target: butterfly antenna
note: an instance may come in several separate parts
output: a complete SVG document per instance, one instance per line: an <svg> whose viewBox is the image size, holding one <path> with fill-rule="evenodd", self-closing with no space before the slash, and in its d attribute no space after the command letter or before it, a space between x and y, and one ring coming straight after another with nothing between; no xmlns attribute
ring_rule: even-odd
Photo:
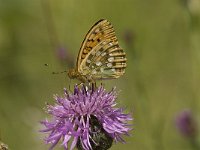
<svg viewBox="0 0 200 150"><path fill-rule="evenodd" d="M67 72L66 69L65 71L55 72L53 70L52 74L59 74ZM45 67L49 67L49 64L47 63L44 64Z"/></svg>
<svg viewBox="0 0 200 150"><path fill-rule="evenodd" d="M92 95L95 90L96 85L93 85L97 83L96 82L94 83L92 83L92 88L91 86L92 93Z"/></svg>

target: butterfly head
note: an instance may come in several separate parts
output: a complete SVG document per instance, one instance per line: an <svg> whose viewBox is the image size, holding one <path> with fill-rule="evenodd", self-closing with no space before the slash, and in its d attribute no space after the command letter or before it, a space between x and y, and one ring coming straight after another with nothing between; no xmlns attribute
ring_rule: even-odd
<svg viewBox="0 0 200 150"><path fill-rule="evenodd" d="M67 73L70 79L71 78L72 79L77 78L77 73L76 69L69 69Z"/></svg>

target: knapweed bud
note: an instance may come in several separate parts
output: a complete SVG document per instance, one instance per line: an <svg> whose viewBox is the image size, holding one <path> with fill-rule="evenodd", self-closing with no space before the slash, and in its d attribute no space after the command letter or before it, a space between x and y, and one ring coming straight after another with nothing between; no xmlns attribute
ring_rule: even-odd
<svg viewBox="0 0 200 150"><path fill-rule="evenodd" d="M180 133L185 137L190 138L194 138L196 137L198 132L197 131L197 124L191 111L189 110L185 110L181 112L177 115L176 120L176 126Z"/></svg>

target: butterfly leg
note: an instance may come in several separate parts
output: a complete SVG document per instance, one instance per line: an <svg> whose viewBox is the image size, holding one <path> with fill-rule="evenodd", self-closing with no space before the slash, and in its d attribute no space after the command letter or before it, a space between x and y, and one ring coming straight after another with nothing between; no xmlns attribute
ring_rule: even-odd
<svg viewBox="0 0 200 150"><path fill-rule="evenodd" d="M95 90L97 87L96 81L95 80L91 78L90 85L92 86L89 86L93 89L91 90Z"/></svg>
<svg viewBox="0 0 200 150"><path fill-rule="evenodd" d="M70 92L72 92L71 87L71 78L69 81L69 86L68 87Z"/></svg>
<svg viewBox="0 0 200 150"><path fill-rule="evenodd" d="M95 86L94 87L94 88L98 87L96 86L96 82L94 78L93 78L91 74L88 78L87 76L88 82L89 82L91 87Z"/></svg>

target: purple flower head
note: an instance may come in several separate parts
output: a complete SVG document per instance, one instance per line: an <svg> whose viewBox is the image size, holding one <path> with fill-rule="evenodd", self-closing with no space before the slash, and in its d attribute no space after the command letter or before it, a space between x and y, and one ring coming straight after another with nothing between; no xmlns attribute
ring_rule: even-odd
<svg viewBox="0 0 200 150"><path fill-rule="evenodd" d="M65 89L64 97L63 95L62 97L55 95L56 104L53 106L51 105L47 105L47 111L52 117L51 121L46 120L41 122L45 127L45 129L41 131L50 133L45 139L46 143L51 143L52 145L49 149L53 149L59 141L61 141L61 145L67 150L70 142L71 143L70 150L74 149L76 147L80 150L95 150L99 149L106 150L112 146L112 141L114 140L117 142L124 142L121 135L128 135L128 133L131 129L128 121L132 120L132 117L128 114L123 113L123 108L116 108L116 103L117 93L114 88L109 92L106 91L103 86L96 88L90 87L84 86L75 86L74 93L69 92Z"/></svg>
<svg viewBox="0 0 200 150"><path fill-rule="evenodd" d="M185 110L181 112L177 115L176 120L176 124L177 128L183 136L190 138L192 138L196 137L197 133L197 125L195 120L194 119L192 114L190 110Z"/></svg>

